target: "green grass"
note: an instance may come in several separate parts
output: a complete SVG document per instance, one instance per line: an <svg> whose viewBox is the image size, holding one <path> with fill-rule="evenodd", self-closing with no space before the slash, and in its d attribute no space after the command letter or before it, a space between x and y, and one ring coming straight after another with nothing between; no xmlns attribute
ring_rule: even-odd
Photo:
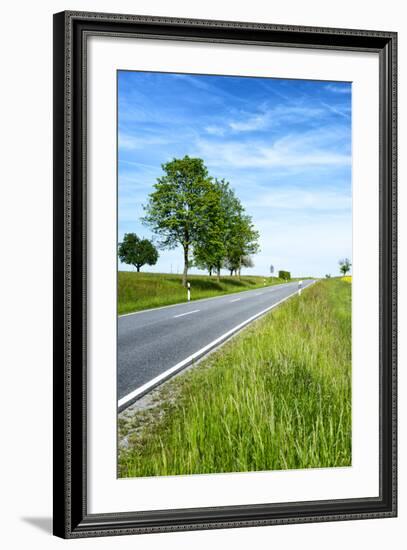
<svg viewBox="0 0 407 550"><path fill-rule="evenodd" d="M187 291L182 285L182 276L175 274L163 274L140 272L118 272L118 314L122 314L157 307L179 303L187 301ZM280 279L272 277L242 276L240 280L236 277L222 276L218 282L216 276L189 275L188 279L191 284L191 299L194 300L263 287L266 279L266 285L279 284L285 282Z"/></svg>
<svg viewBox="0 0 407 550"><path fill-rule="evenodd" d="M119 420L119 440L127 439L127 448L119 452L119 471L121 477L232 472L343 466L351 466L351 284L338 280L323 280L287 302L256 322L194 368L169 382L156 392L156 405L150 409L123 414Z"/></svg>

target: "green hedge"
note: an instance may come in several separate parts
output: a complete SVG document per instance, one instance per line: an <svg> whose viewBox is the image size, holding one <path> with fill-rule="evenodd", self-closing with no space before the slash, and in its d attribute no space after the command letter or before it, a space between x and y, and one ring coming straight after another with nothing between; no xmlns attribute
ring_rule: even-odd
<svg viewBox="0 0 407 550"><path fill-rule="evenodd" d="M290 280L291 278L291 273L287 271L280 270L278 273L278 277L281 279L286 280Z"/></svg>

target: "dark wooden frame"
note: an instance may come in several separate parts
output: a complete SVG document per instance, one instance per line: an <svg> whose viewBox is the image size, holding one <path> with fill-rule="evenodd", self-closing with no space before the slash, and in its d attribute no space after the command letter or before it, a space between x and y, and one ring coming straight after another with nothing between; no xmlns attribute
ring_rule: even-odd
<svg viewBox="0 0 407 550"><path fill-rule="evenodd" d="M343 29L300 27L233 22L76 12L63 12L54 15L54 535L66 538L188 530L255 526L276 524L390 517L396 516L397 467L396 426L396 307L397 303L396 196L396 141L397 137L396 116L396 33ZM181 40L314 48L378 52L380 61L380 159L380 221L380 336L379 364L380 368L380 495L376 498L358 498L339 500L150 511L122 513L87 514L86 355L86 87L86 41L88 36L101 33L113 36L139 36Z"/></svg>

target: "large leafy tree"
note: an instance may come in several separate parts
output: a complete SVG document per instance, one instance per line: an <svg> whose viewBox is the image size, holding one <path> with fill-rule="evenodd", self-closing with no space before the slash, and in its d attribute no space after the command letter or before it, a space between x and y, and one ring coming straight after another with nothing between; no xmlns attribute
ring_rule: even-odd
<svg viewBox="0 0 407 550"><path fill-rule="evenodd" d="M202 159L185 156L181 159L175 159L162 165L165 175L158 178L153 191L149 196L148 204L144 206L145 214L144 221L158 237L160 247L164 249L173 249L180 245L183 249L184 265L182 284L186 287L188 270L191 260L193 247L202 241L202 236L210 221L211 213L211 204L216 201L214 195L214 186Z"/></svg>
<svg viewBox="0 0 407 550"><path fill-rule="evenodd" d="M147 239L141 239L134 233L125 233L123 240L119 245L118 254L120 261L129 265L133 265L139 273L141 267L146 264L151 265L156 265L159 255L157 250L151 241Z"/></svg>
<svg viewBox="0 0 407 550"><path fill-rule="evenodd" d="M340 272L345 276L350 270L352 264L348 258L346 258L339 260L339 264Z"/></svg>

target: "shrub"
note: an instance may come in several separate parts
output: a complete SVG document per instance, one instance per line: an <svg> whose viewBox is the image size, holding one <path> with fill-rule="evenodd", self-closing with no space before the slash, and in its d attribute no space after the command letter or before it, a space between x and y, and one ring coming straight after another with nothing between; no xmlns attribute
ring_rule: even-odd
<svg viewBox="0 0 407 550"><path fill-rule="evenodd" d="M286 280L290 280L291 278L291 273L287 271L281 270L278 273L278 277L281 279Z"/></svg>

